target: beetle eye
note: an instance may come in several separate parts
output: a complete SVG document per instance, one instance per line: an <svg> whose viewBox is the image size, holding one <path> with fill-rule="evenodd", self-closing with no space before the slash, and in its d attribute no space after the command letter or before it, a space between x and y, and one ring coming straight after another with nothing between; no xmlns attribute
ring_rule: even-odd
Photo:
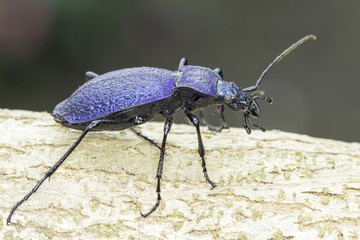
<svg viewBox="0 0 360 240"><path fill-rule="evenodd" d="M224 101L226 104L230 104L232 102L233 98L233 97L229 95L225 95L224 97Z"/></svg>

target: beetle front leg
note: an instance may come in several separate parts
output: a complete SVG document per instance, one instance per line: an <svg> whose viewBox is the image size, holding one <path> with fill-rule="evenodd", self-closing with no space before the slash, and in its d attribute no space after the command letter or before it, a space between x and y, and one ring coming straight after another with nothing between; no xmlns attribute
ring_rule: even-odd
<svg viewBox="0 0 360 240"><path fill-rule="evenodd" d="M162 179L162 175L164 159L166 142L167 136L170 131L173 120L173 115L175 114L169 114L167 117L164 127L164 133L162 143L160 156L158 165L157 176L156 174L157 184L156 190L157 196L157 200L155 204L152 209L148 212L144 214L141 211L141 216L145 218L146 217L156 210L160 203L161 199L160 191L161 193L160 186L160 180Z"/></svg>
<svg viewBox="0 0 360 240"><path fill-rule="evenodd" d="M224 113L225 107L224 109L224 105L219 105L221 106L217 106L217 111L219 112L220 118L220 126L218 127L214 126L207 122L204 115L202 110L200 110L200 119L203 124L207 126L210 131L221 132L223 128L224 129L228 129L229 128L225 121Z"/></svg>
<svg viewBox="0 0 360 240"><path fill-rule="evenodd" d="M184 110L185 113L187 117L192 123L196 128L198 140L198 152L202 160L202 164L204 176L207 181L211 184L211 185L213 189L216 185L215 183L211 181L207 173L205 158L205 149L203 144L201 135L200 130L199 121L195 114L192 113L186 110Z"/></svg>

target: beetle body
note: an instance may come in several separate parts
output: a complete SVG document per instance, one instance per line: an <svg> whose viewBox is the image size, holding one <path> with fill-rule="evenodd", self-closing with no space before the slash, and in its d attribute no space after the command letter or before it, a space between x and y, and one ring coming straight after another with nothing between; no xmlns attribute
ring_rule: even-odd
<svg viewBox="0 0 360 240"><path fill-rule="evenodd" d="M117 120L112 123L101 125L97 130L121 130L147 121L151 119L157 114L161 112L164 106L169 105L168 101L174 101L178 98L175 89L175 80L177 76L176 72L163 69L144 67L138 68L129 68L115 71L100 75L92 79L84 84L67 99L62 102L55 107L53 114L56 121L68 127L82 130L86 128L91 121L98 119Z"/></svg>
<svg viewBox="0 0 360 240"><path fill-rule="evenodd" d="M51 177L82 140L89 131L104 130L122 130L130 127L140 136L159 147L161 149L156 177L157 183L156 191L157 199L155 204L149 212L140 215L146 217L156 210L161 200L160 191L160 181L162 176L167 136L170 131L175 112L178 108L182 108L186 116L195 127L198 140L198 152L201 158L204 177L214 188L216 184L210 180L207 172L205 158L205 151L200 132L199 121L193 111L212 105L218 105L221 123L220 127L216 128L207 123L202 116L201 119L211 130L218 131L226 127L224 116L224 105L228 106L232 111L243 111L243 125L247 133L251 133L247 123L264 131L264 129L252 121L250 117L257 117L261 114L257 99L264 100L271 103L273 99L262 96L262 92L255 91L268 71L287 54L308 39L317 39L312 35L308 35L297 42L281 53L263 72L254 85L243 89L231 82L224 81L222 73L219 68L212 70L205 67L187 65L186 58L181 60L177 71L148 67L128 68L99 75L87 71L86 76L89 81L82 85L67 99L58 104L53 111L53 116L56 121L67 127L84 131L77 140L63 156L50 168L29 193L14 205L7 219L7 223L11 222L11 218L16 209L34 193L35 193L46 179ZM161 148L157 143L143 135L132 127L146 122L159 114L165 117L164 131Z"/></svg>
<svg viewBox="0 0 360 240"><path fill-rule="evenodd" d="M181 107L187 108L189 111L213 104L221 103L223 96L218 94L217 86L219 81L223 81L219 74L209 68L194 66L184 66L177 71L172 71L164 69L147 67L129 68L114 71L97 76L84 84L67 99L58 104L55 108L53 114L55 120L65 126L76 129L83 130L88 126L90 122L100 118L110 122L92 130L120 130L147 122L157 115L161 114L166 116L169 112L173 112L177 109Z"/></svg>

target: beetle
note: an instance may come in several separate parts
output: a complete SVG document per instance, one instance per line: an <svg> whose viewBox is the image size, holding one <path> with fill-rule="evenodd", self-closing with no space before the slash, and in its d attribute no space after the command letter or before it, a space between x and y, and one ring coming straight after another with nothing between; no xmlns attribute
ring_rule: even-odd
<svg viewBox="0 0 360 240"><path fill-rule="evenodd" d="M249 135L251 131L248 124L265 132L265 129L252 121L251 117L259 117L260 109L256 100L264 100L272 104L272 98L264 97L262 92L255 91L259 86L262 79L272 67L291 51L304 42L310 39L316 40L315 35L308 35L298 41L285 50L270 63L253 86L242 88L232 82L224 81L221 69L217 68L213 70L205 67L188 65L185 58L181 59L178 70L174 71L151 67L143 67L127 68L98 75L92 72L87 72L86 77L89 81L82 85L68 98L58 104L55 108L52 115L56 121L64 126L83 131L76 141L69 149L45 174L29 193L14 205L7 219L7 223L11 222L11 218L16 209L34 193L35 193L46 179L51 177L59 167L78 145L89 131L114 130L123 130L131 127L137 134L159 147L161 151L156 175L157 185L156 189L157 199L153 207L145 214L141 213L142 217L146 217L156 210L161 200L160 189L160 180L162 176L166 141L172 125L175 112L178 108L182 108L186 116L196 128L198 143L198 152L201 158L204 177L213 189L216 185L208 176L205 159L205 151L200 131L200 123L193 111L198 110L210 105L217 105L220 116L221 123L219 127L214 127L208 123L200 112L202 122L215 132L227 128L224 117L224 109L225 105L233 111L243 111L243 126ZM154 141L141 134L134 126L142 124L150 120L157 115L165 116L164 132L161 147Z"/></svg>

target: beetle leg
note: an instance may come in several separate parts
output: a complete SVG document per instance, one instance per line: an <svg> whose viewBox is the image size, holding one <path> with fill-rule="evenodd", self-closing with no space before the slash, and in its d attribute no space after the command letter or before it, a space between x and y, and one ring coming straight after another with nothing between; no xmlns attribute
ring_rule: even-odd
<svg viewBox="0 0 360 240"><path fill-rule="evenodd" d="M158 165L157 176L156 174L157 184L156 190L157 196L157 200L155 204L152 209L148 212L144 214L141 211L141 216L145 218L146 217L156 210L159 205L161 200L160 189L160 180L162 179L162 175L164 159L166 142L167 136L170 131L173 120L173 115L175 114L169 114L167 117L164 127L164 133L162 143L160 156Z"/></svg>
<svg viewBox="0 0 360 240"><path fill-rule="evenodd" d="M209 130L217 132L221 132L223 128L224 129L228 129L229 128L225 121L224 113L225 107L224 109L224 105L221 105L217 107L217 111L219 112L220 116L220 126L218 127L214 126L207 122L204 115L202 110L200 110L200 119L203 124L207 126L208 126Z"/></svg>
<svg viewBox="0 0 360 240"><path fill-rule="evenodd" d="M180 61L178 69L179 72L186 64L187 66L187 59L186 58L182 58Z"/></svg>
<svg viewBox="0 0 360 240"><path fill-rule="evenodd" d="M159 144L155 141L144 135L138 130L134 127L131 127L131 130L139 136L146 140L147 141L154 145L161 150L161 148Z"/></svg>
<svg viewBox="0 0 360 240"><path fill-rule="evenodd" d="M202 164L204 176L207 181L211 184L211 185L213 189L216 185L215 183L211 181L207 173L205 158L204 159L205 153L205 149L203 145L201 134L200 132L199 121L195 114L191 113L186 110L184 111L187 117L193 124L196 128L198 140L198 152L202 160Z"/></svg>
<svg viewBox="0 0 360 240"><path fill-rule="evenodd" d="M88 70L85 74L85 77L87 81L88 81L98 76L99 76L99 75L93 72L89 71Z"/></svg>
<svg viewBox="0 0 360 240"><path fill-rule="evenodd" d="M31 195L37 191L42 184L46 179L51 177L52 175L66 159L73 151L78 145L89 131L94 128L95 128L100 125L103 121L104 120L95 120L90 123L83 132L73 145L70 148L63 156L60 160L53 165L45 174L43 177L28 194L24 196L24 198L14 205L7 219L7 223L8 225L10 221L11 223L11 218L16 209L25 201L28 200Z"/></svg>
<svg viewBox="0 0 360 240"><path fill-rule="evenodd" d="M219 75L223 80L223 73L221 69L219 68L215 68L214 71L215 72L218 74L219 74Z"/></svg>

